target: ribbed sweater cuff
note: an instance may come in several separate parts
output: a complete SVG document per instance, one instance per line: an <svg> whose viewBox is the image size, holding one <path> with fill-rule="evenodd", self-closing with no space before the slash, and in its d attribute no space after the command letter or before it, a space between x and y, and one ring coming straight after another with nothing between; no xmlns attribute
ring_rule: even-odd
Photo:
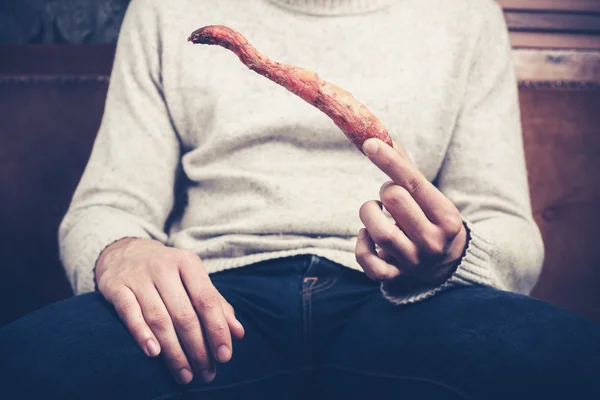
<svg viewBox="0 0 600 400"><path fill-rule="evenodd" d="M75 294L82 294L96 290L94 276L94 270L96 262L102 251L109 245L122 238L129 237L150 238L149 234L141 225L122 220L114 218L107 218L103 220L104 214L96 219L91 213L84 224L74 226L62 242L63 249L62 253L64 266L67 266L66 273Z"/></svg>
<svg viewBox="0 0 600 400"><path fill-rule="evenodd" d="M494 269L493 255L494 251L493 246L484 238L479 235L467 221L463 220L463 224L467 230L468 238L467 248L461 261L456 270L450 278L440 286L433 288L430 287L408 293L391 293L385 289L383 283L381 289L385 298L394 304L408 304L418 302L429 298L447 289L459 286L481 285L500 288Z"/></svg>

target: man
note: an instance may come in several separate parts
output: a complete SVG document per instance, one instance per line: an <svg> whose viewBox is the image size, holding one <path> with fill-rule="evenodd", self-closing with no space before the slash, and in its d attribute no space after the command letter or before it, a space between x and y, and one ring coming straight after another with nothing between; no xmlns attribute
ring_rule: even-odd
<svg viewBox="0 0 600 400"><path fill-rule="evenodd" d="M501 10L493 1L391 0L182 0L169 3L156 0L133 0L121 31L104 117L91 158L60 229L61 257L77 296L23 318L0 331L0 384L28 395L43 394L45 398L350 398L522 398L563 396L594 389L588 384L600 369L600 328L574 315L523 295L534 286L544 257L541 238L531 214L521 136L515 76L510 59L510 46ZM217 47L193 46L185 40L196 27L221 23L235 28L272 59L309 68L353 93L382 120L394 139L394 148L377 141L367 141L361 155L326 116L273 83L247 70L231 53Z"/></svg>

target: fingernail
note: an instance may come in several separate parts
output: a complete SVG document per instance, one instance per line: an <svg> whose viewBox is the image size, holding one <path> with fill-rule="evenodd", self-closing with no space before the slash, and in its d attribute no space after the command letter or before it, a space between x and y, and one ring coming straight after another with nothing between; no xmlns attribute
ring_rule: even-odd
<svg viewBox="0 0 600 400"><path fill-rule="evenodd" d="M202 378L206 383L210 383L214 379L216 375L216 371L206 370L202 370L201 373Z"/></svg>
<svg viewBox="0 0 600 400"><path fill-rule="evenodd" d="M358 236L358 238L361 239L361 240L366 238L367 236L367 230L364 228L363 228L359 231Z"/></svg>
<svg viewBox="0 0 600 400"><path fill-rule="evenodd" d="M363 147L362 148L364 153L369 156L372 156L376 154L378 150L379 146L376 139L372 138L370 138L363 143Z"/></svg>
<svg viewBox="0 0 600 400"><path fill-rule="evenodd" d="M179 378L181 383L183 384L187 384L191 382L193 378L191 371L186 368L184 368L179 371Z"/></svg>
<svg viewBox="0 0 600 400"><path fill-rule="evenodd" d="M231 357L231 351L227 346L223 345L222 345L218 348L216 357L219 362L228 362Z"/></svg>
<svg viewBox="0 0 600 400"><path fill-rule="evenodd" d="M149 339L146 343L146 349L148 356L152 357L156 356L160 353L160 349L158 343L153 339Z"/></svg>

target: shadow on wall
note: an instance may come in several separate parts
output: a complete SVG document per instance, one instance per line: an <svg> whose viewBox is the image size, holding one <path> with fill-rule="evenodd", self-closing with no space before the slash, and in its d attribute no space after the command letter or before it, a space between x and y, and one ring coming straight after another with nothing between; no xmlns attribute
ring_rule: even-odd
<svg viewBox="0 0 600 400"><path fill-rule="evenodd" d="M119 30L129 0L0 0L0 44L27 44L50 43L83 44L112 44L116 43Z"/></svg>

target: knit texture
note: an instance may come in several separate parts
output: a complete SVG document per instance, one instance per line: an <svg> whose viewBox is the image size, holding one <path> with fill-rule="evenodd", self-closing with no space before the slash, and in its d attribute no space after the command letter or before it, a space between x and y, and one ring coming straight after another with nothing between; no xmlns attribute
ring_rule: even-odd
<svg viewBox="0 0 600 400"><path fill-rule="evenodd" d="M61 258L76 294L94 290L93 267L101 251L110 243L122 237L152 238L175 247L196 251L209 273L296 254L316 254L352 269L362 270L354 255L356 235L362 226L358 213L363 202L378 198L380 187L388 178L346 139L329 118L281 87L245 68L231 52L216 46L193 45L185 40L192 31L204 25L224 24L240 31L262 52L275 60L308 68L349 91L379 117L395 141L402 143L417 166L460 210L470 235L467 251L454 275L443 286L406 293L383 293L396 304L419 301L453 286L480 284L527 294L536 282L544 256L540 233L532 217L522 143L516 80L510 56L510 45L501 9L491 0L406 0L402 1L330 0L181 0L175 1L133 0L126 14L119 39L104 115L91 157L59 232ZM182 181L187 204L182 212L171 215L178 190Z"/></svg>

